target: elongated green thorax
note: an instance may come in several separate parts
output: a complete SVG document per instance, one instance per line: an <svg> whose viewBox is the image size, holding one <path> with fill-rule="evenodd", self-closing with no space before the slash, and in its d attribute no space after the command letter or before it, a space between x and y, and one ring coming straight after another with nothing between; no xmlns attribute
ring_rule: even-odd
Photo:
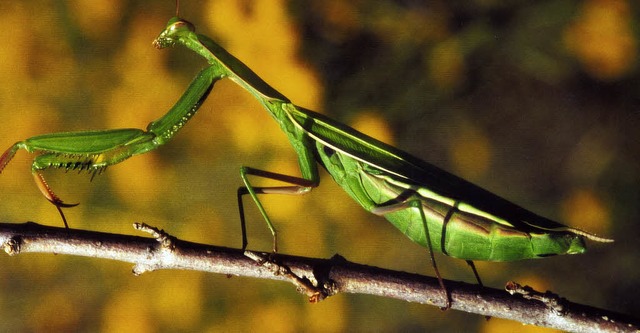
<svg viewBox="0 0 640 333"><path fill-rule="evenodd" d="M152 43L156 48L161 49L179 44L195 52L204 58L210 65L218 68L221 77L228 77L235 82L244 88L261 101L273 99L285 102L290 100L280 93L264 81L247 66L212 40L206 36L196 33L194 25L187 21L176 17L168 21L167 26Z"/></svg>

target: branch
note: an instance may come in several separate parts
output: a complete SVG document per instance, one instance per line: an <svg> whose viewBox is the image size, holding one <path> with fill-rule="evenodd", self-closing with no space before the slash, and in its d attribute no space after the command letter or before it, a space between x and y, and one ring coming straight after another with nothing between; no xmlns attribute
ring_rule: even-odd
<svg viewBox="0 0 640 333"><path fill-rule="evenodd" d="M136 223L135 228L150 233L154 238L141 237L44 226L31 222L20 224L0 223L0 244L9 255L32 252L64 254L108 259L134 263L134 274L163 269L195 270L221 274L260 278L292 282L314 302L338 293L354 293L374 295L443 307L445 298L436 278L389 270L352 263L339 256L329 259L321 259L284 255L270 255L182 241L154 228ZM570 302L551 293L540 293L530 288L511 283L507 284L507 291L454 281L444 280L452 299L451 308L480 315L509 319L528 324L578 332L639 332L640 322L636 319L620 314Z"/></svg>

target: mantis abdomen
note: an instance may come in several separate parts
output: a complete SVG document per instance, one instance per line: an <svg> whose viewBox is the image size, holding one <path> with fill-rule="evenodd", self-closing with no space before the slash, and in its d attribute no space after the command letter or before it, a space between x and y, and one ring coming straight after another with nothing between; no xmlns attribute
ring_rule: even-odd
<svg viewBox="0 0 640 333"><path fill-rule="evenodd" d="M368 211L383 216L414 242L453 257L467 260L506 261L546 257L551 255L584 253L585 249L583 237L567 227L548 229L520 222L518 227L506 220L475 208L465 202L437 194L425 187L397 177L382 170L318 143L318 155L322 163L335 180L351 197Z"/></svg>

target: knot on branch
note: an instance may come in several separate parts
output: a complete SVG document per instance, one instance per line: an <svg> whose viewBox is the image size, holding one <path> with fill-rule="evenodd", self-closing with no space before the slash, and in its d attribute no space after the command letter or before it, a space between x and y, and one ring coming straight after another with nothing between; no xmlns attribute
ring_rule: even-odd
<svg viewBox="0 0 640 333"><path fill-rule="evenodd" d="M16 255L20 253L20 248L22 241L22 239L18 236L13 236L7 241L3 244L3 248L6 253L11 256Z"/></svg>
<svg viewBox="0 0 640 333"><path fill-rule="evenodd" d="M176 248L176 238L167 233L163 230L143 223L134 223L133 225L134 229L149 233L158 243L160 248L150 247L148 249L149 255L152 257L156 257L156 262L152 264L144 263L146 264L139 263L134 266L132 270L134 275L140 275L146 272L155 270L164 266L162 263L163 259L162 256L158 256L157 253L162 253L170 255L173 255Z"/></svg>
<svg viewBox="0 0 640 333"><path fill-rule="evenodd" d="M171 251L175 250L175 243L176 239L172 236L161 229L148 225L144 223L134 223L133 225L135 229L148 233L157 240L161 247L161 250L167 250Z"/></svg>
<svg viewBox="0 0 640 333"><path fill-rule="evenodd" d="M521 295L525 299L531 299L539 301L545 304L555 315L562 316L567 312L565 308L564 304L566 300L558 295L548 291L544 293L539 292L528 286L523 286L513 281L510 281L506 284L505 289L509 294L513 295L517 294Z"/></svg>
<svg viewBox="0 0 640 333"><path fill-rule="evenodd" d="M303 277L299 276L292 271L290 267L277 262L274 258L275 254L258 253L250 251L244 251L245 256L255 261L258 265L263 266L271 270L275 275L287 277L296 287L297 291L307 296L310 303L317 303L332 295L333 285L330 283L321 283L313 276L308 277L304 276Z"/></svg>

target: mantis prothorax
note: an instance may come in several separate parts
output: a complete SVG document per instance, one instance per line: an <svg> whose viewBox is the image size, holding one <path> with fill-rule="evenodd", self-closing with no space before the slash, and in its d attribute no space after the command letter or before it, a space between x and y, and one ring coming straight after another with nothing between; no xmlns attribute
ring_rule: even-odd
<svg viewBox="0 0 640 333"><path fill-rule="evenodd" d="M273 251L277 252L277 233L257 194L305 194L320 184L318 165L323 166L340 186L367 211L384 217L416 243L428 248L436 274L447 297L447 308L451 303L434 260L433 251L439 251L449 256L466 260L480 282L472 260L505 261L545 257L553 255L582 253L586 250L584 238L603 243L613 241L553 221L538 215L398 149L374 139L330 118L295 105L260 78L247 66L206 36L195 33L194 25L178 17L173 17L154 43L159 48L181 45L204 57L210 66L218 67L222 78L228 78L246 90L261 103L286 134L298 156L301 178L243 166L240 173L244 186L238 189L238 201L243 234L242 244L245 249L247 243L242 195L250 194L273 236ZM280 181L291 185L276 187L254 187L247 176L255 176Z"/></svg>

